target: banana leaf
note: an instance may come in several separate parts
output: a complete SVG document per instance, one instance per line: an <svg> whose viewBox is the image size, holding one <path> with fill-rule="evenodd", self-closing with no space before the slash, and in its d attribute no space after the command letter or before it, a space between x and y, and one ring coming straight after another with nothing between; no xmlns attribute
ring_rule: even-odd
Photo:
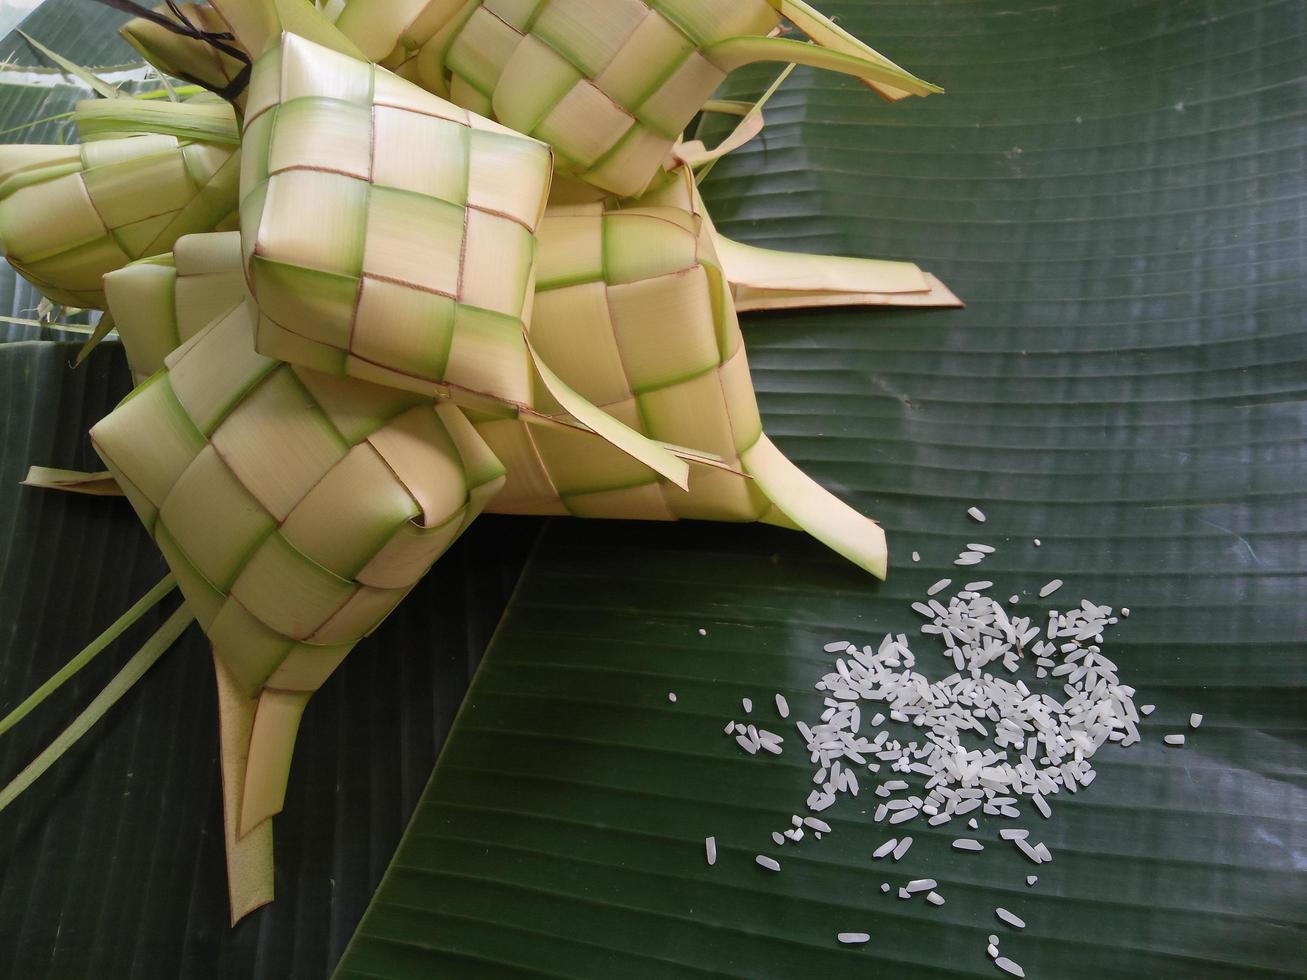
<svg viewBox="0 0 1307 980"><path fill-rule="evenodd" d="M769 105L763 137L716 167L704 189L724 234L757 245L917 259L968 300L965 312L831 312L750 317L744 330L765 421L779 447L836 493L884 522L892 550L888 582L879 587L805 540L778 530L550 524L488 651L398 853L336 974L337 978L997 976L987 935L1031 977L1302 977L1307 959L1307 611L1307 269L1304 165L1307 8L1295 1L1114 0L1075 6L1030 3L904 4L831 0L822 7L949 93L917 104L872 108L857 87L799 70ZM775 849L768 836L801 812L813 774L794 729L770 708L775 691L809 721L822 709L812 685L832 665L823 643L917 631L909 603L956 570L951 560L971 540L998 548L980 575L1043 613L1038 587L1059 576L1067 595L1132 608L1104 649L1154 712L1138 746L1099 752L1095 785L1022 822L1051 847L1054 861L1034 869L984 820L981 855L951 852L959 828L913 826L914 848L889 869L870 855L894 830L872 824L871 788L821 814L835 831L821 841ZM787 737L782 757L747 757L721 731L728 720L756 720ZM923 876L938 879L943 908L881 893ZM913 644L931 677L951 672L924 636ZM997 905L1026 919L1019 933L995 919ZM843 931L870 933L866 946L840 946ZM759 79L749 76L723 97L748 97ZM779 875L754 865L758 852L781 860ZM717 837L718 865L705 864L706 836ZM1170 732L1189 732L1183 750L1161 744ZM989 515L983 528L965 514L975 504Z"/></svg>

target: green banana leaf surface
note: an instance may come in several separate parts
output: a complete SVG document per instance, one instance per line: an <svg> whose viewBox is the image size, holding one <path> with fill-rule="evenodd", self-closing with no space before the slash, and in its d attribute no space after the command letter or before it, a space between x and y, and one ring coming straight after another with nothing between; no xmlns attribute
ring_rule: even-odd
<svg viewBox="0 0 1307 980"><path fill-rule="evenodd" d="M968 301L967 310L749 315L744 328L765 423L776 444L827 487L887 527L891 577L880 586L800 535L762 527L549 522L520 520L483 518L309 705L277 834L277 903L227 928L213 687L205 643L194 629L61 764L0 816L0 977L316 977L338 968L339 977L999 977L984 948L991 932L1029 977L1280 977L1307 973L1307 612L1307 406L1307 9L1297 0L1106 0L1097 4L824 0L822 9L949 94L885 106L853 83L799 69L769 104L764 135L716 167L703 189L724 233L756 245L919 261ZM975 574L1042 612L1039 585L1063 577L1062 598L1131 606L1104 646L1142 702L1158 704L1137 747L1099 752L1095 785L1055 804L1053 820L1023 819L1056 858L1035 870L984 822L981 855L950 851L957 829L913 826L914 849L889 869L869 855L890 833L871 823L871 788L823 813L834 833L777 853L768 836L803 809L813 770L769 704L782 692L798 718L816 718L827 641L909 633L926 674L947 673L909 607L972 540L998 549ZM20 700L164 574L163 564L124 503L18 488L28 464L97 468L84 433L127 389L120 351L108 343L74 372L74 343L0 344L0 711ZM0 742L0 768L14 774L80 710L171 607L167 603ZM121 16L78 0L50 0L23 29L83 65L124 65L135 58L110 35ZM70 84L29 89L0 83L0 130L67 109L86 92ZM746 758L721 732L745 698L787 744L780 758ZM948 901L938 909L879 890L933 876ZM771 75L748 70L729 82L730 96L755 96ZM16 318L35 302L8 283L0 298ZM13 36L3 53L21 66L45 63ZM994 918L1000 904L1028 922L1018 933ZM865 947L840 947L838 931L870 932ZM769 875L752 858L775 851L784 869ZM703 837L717 837L718 865L705 866ZM470 691L471 670L508 606ZM1164 748L1162 735L1185 731L1184 749Z"/></svg>
<svg viewBox="0 0 1307 980"><path fill-rule="evenodd" d="M769 247L913 259L937 273L969 303L966 311L840 312L749 317L744 330L766 424L778 445L831 490L884 523L892 546L889 580L879 586L802 537L764 528L549 525L481 667L395 860L337 972L337 978L664 977L1001 977L985 948L992 932L1029 977L1251 978L1307 975L1307 613L1307 401L1307 6L1293 0L1112 0L1091 4L971 0L927 4L828 0L822 8L949 94L885 107L848 82L799 70L770 104L764 135L714 169L704 191L724 234ZM1085 598L1132 609L1103 647L1142 703L1156 703L1139 745L1100 751L1093 787L1055 798L1053 820L1020 819L1055 857L1036 870L984 819L979 832L912 823L913 849L898 863L872 861L872 850L899 830L872 824L873 784L821 814L834 833L777 849L769 837L803 809L813 771L791 722L823 710L813 684L833 665L826 641L877 643L886 631L918 634L910 605L938 578L987 579L1042 615ZM727 721L754 721L786 736L784 755L748 757L721 731ZM916 638L919 669L936 679L954 670L929 637ZM935 877L945 906L897 898L900 884ZM998 549L979 569L956 569L951 560L972 540ZM979 837L983 854L951 851L957 836ZM1025 919L1019 932L995 918L998 905ZM732 81L737 96L758 91L758 75ZM866 946L840 946L843 931L870 933ZM1048 601L1037 590L1055 576L1068 584ZM788 723L771 707L776 691L794 708ZM778 875L754 864L759 852L781 860ZM703 839L712 835L720 857L708 868ZM1167 733L1188 733L1184 749L1163 746ZM982 527L965 514L975 504L989 515Z"/></svg>

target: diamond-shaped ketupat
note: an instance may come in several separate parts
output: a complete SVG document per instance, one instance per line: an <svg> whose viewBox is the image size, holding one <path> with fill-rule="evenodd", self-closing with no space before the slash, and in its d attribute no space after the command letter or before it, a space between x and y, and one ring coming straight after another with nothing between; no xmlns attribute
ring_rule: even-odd
<svg viewBox="0 0 1307 980"><path fill-rule="evenodd" d="M408 0L348 0L335 25L370 57L464 106L553 145L559 172L623 197L645 192L678 138L731 70L757 61L796 62L856 76L890 100L937 91L848 34L800 0ZM781 26L782 15L806 34L813 44L771 35Z"/></svg>
<svg viewBox="0 0 1307 980"><path fill-rule="evenodd" d="M92 430L93 443L161 550L197 619L212 642L224 693L224 761L230 860L238 860L241 842L281 808L296 731L304 705L360 638L371 632L500 490L505 470L456 405L411 393L289 365L255 353L248 307L239 303L168 356L166 368L152 376ZM233 895L234 913L270 898L270 879L246 895ZM233 742L226 737L233 728L245 733Z"/></svg>
<svg viewBox="0 0 1307 980"><path fill-rule="evenodd" d="M529 405L532 381L523 332L533 291L537 228L552 177L550 148L445 101L386 71L289 33L255 63L245 117L241 183L241 232L249 286L258 311L258 348L262 353L330 373L348 375L431 395L450 387Z"/></svg>
<svg viewBox="0 0 1307 980"><path fill-rule="evenodd" d="M0 244L9 263L51 300L78 308L104 308L102 277L136 259L169 251L179 236L227 226L236 219L238 160L235 154L236 125L230 107L220 102L146 103L133 100L100 100L79 105L74 117L86 142L69 145L0 145Z"/></svg>
<svg viewBox="0 0 1307 980"><path fill-rule="evenodd" d="M530 335L538 355L580 394L633 429L656 440L715 456L722 466L696 468L686 493L602 444L595 447L565 431L523 425L511 420L476 419L479 431L508 467L508 483L492 508L517 513L562 513L585 517L656 520L694 519L765 522L804 529L874 574L885 574L884 535L879 527L838 500L787 461L764 434L728 279L716 250L717 237L688 170L681 169L669 186L636 202L551 206L541 226L538 288Z"/></svg>

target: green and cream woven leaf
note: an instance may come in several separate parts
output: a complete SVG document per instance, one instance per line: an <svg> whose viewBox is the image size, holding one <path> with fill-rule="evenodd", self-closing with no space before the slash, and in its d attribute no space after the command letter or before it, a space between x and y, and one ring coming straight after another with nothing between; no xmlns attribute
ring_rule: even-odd
<svg viewBox="0 0 1307 980"><path fill-rule="evenodd" d="M235 149L234 117L226 104L141 103L127 99L89 104L74 117L84 142L71 145L0 145L0 235L8 262L52 301L79 308L105 306L101 279L134 260L168 251L181 235L212 230L235 221L240 161Z"/></svg>
<svg viewBox="0 0 1307 980"><path fill-rule="evenodd" d="M757 61L802 63L854 75L889 99L938 91L831 24L800 0L496 0L346 0L335 24L371 58L468 108L553 145L560 172L622 197L644 193L688 124L732 70ZM813 44L775 36L783 14L808 35Z"/></svg>
<svg viewBox="0 0 1307 980"><path fill-rule="evenodd" d="M260 312L259 348L267 354L315 368L433 394L445 384L519 404L531 404L531 372L524 338L535 265L535 230L543 211L552 173L549 148L455 106L386 71L289 34L285 41L256 61L246 110L242 154L242 228L252 294Z"/></svg>

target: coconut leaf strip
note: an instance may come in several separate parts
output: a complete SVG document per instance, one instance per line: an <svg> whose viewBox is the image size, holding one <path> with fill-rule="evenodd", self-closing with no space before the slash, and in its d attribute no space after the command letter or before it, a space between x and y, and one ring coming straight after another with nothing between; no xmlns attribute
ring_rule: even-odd
<svg viewBox="0 0 1307 980"><path fill-rule="evenodd" d="M6 786L0 792L0 811L2 811L43 774L74 744L124 695L132 688L158 659L172 646L193 620L194 616L186 605L181 605L165 622L153 636L137 651L123 668L68 727Z"/></svg>

